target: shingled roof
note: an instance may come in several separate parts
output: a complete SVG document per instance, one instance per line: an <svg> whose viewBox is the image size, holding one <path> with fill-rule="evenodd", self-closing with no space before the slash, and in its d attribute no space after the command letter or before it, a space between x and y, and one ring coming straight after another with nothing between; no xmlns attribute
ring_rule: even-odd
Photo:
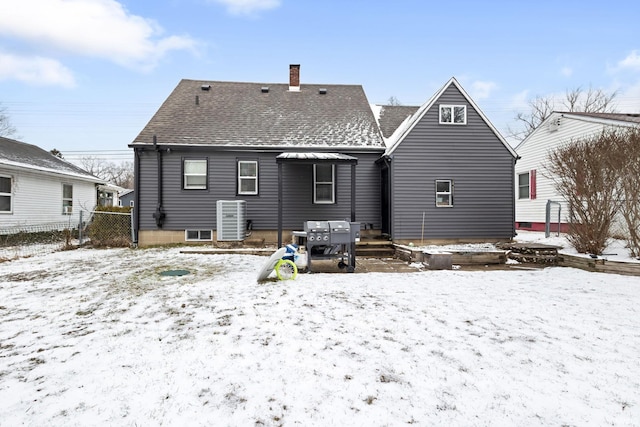
<svg viewBox="0 0 640 427"><path fill-rule="evenodd" d="M92 175L88 172L36 146L0 136L0 165L23 168L70 176L98 183L103 183L104 181Z"/></svg>
<svg viewBox="0 0 640 427"><path fill-rule="evenodd" d="M363 89L360 85L328 85L302 84L299 91L290 91L288 84L252 83L191 80L182 80L130 146L151 145L155 134L158 145L263 147L286 148L369 148L384 149L384 143Z"/></svg>
<svg viewBox="0 0 640 427"><path fill-rule="evenodd" d="M594 118L600 119L611 120L640 124L640 114L616 113L598 113L576 112L559 112L563 114Z"/></svg>
<svg viewBox="0 0 640 427"><path fill-rule="evenodd" d="M382 105L380 108L379 118L378 118L380 129L384 138L389 138L395 131L407 118L415 113L419 108L419 106L409 106L387 105Z"/></svg>

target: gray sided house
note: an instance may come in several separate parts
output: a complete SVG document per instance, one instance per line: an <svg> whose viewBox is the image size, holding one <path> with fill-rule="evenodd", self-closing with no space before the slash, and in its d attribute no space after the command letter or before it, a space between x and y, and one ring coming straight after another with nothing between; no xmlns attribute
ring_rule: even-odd
<svg viewBox="0 0 640 427"><path fill-rule="evenodd" d="M282 84L182 80L130 146L135 154L134 222L139 245L151 244L240 240L250 233L253 238L281 244L289 239L290 231L302 230L306 220L346 220L360 222L367 234L386 234L395 241L496 239L510 239L514 234L514 152L455 80L451 80L422 107L385 106L371 108L361 86L300 84L299 66L290 66L290 83ZM238 235L227 238L227 218L243 218L233 227L240 228Z"/></svg>
<svg viewBox="0 0 640 427"><path fill-rule="evenodd" d="M130 146L135 153L135 208L134 221L139 245L175 242L223 240L216 225L228 215L221 209L241 210L245 224L239 224L254 236L274 241L275 230L302 230L304 222L310 220L351 220L381 228L380 216L381 194L380 170L376 162L384 153L385 148L382 137L362 87L354 85L328 85L300 84L299 66L290 66L290 84L252 83L182 80Z"/></svg>
<svg viewBox="0 0 640 427"><path fill-rule="evenodd" d="M493 126L456 80L452 78L427 102L419 107L382 107L379 116L380 125L388 147L380 161L382 180L382 230L393 236L394 241L483 240L511 239L515 235L514 192L514 170L516 153Z"/></svg>

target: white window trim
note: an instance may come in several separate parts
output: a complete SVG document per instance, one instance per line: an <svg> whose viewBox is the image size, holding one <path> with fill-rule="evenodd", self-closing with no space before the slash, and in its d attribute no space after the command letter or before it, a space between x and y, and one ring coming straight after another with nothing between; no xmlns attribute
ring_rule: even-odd
<svg viewBox="0 0 640 427"><path fill-rule="evenodd" d="M13 212L13 189L14 185L13 181L13 177L8 175L0 175L0 178L5 178L9 179L10 183L10 192L8 193L0 193L0 196L7 197L9 197L10 202L8 211L0 211L0 214L12 214Z"/></svg>
<svg viewBox="0 0 640 427"><path fill-rule="evenodd" d="M207 159L183 159L183 189L188 190L207 189L208 171L208 163ZM186 166L187 162L205 162L205 174L196 174L192 173L188 175L186 171ZM205 176L205 185L188 185L187 181L187 176Z"/></svg>
<svg viewBox="0 0 640 427"><path fill-rule="evenodd" d="M63 183L62 186L62 214L65 215L71 215L73 212L73 185L71 184L67 184ZM64 194L64 190L65 186L67 186L71 187L71 198L67 198ZM67 201L70 203L67 205L65 205L65 201Z"/></svg>
<svg viewBox="0 0 640 427"><path fill-rule="evenodd" d="M439 179L435 181L435 203L436 207L441 208L449 208L453 207L453 180ZM449 204L446 205L438 204L438 195L449 195ZM449 185L449 191L444 192L442 191L438 192L438 183L446 181Z"/></svg>
<svg viewBox="0 0 640 427"><path fill-rule="evenodd" d="M259 172L258 165L258 161L238 160L237 166L238 180L237 184L238 188L238 195L258 195L258 176ZM251 163L255 164L255 168L256 172L255 176L241 176L241 163ZM241 191L242 186L241 184L243 180L255 180L255 191Z"/></svg>
<svg viewBox="0 0 640 427"><path fill-rule="evenodd" d="M313 204L335 204L335 165L331 163L331 182L318 182L316 179L316 164L313 165ZM330 184L331 186L331 200L317 200L317 185L319 184L325 185Z"/></svg>
<svg viewBox="0 0 640 427"><path fill-rule="evenodd" d="M467 125L467 106L465 105L448 104L439 105L439 123L449 125ZM454 118L455 116L454 112L455 108L464 108L464 122L454 122ZM451 121L443 121L442 114L442 108L451 108Z"/></svg>
<svg viewBox="0 0 640 427"><path fill-rule="evenodd" d="M185 241L213 241L213 230L204 230L188 229L190 230L185 230ZM197 232L198 236L197 238L188 238L189 232ZM210 236L209 238L202 238L201 236L202 232L207 232L211 235Z"/></svg>
<svg viewBox="0 0 640 427"><path fill-rule="evenodd" d="M523 172L525 173L521 173L517 174L518 180L517 186L518 192L518 200L529 200L531 196L530 195L531 187L530 178L531 180L530 173L531 172ZM527 187L526 197L522 197L521 194L520 190L525 187L525 185L521 185L520 182L520 177L525 175L527 176L527 180L526 189Z"/></svg>

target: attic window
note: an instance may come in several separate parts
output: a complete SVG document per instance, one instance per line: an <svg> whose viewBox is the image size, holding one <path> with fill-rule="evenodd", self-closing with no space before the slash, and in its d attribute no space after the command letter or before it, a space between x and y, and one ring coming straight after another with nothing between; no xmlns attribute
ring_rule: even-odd
<svg viewBox="0 0 640 427"><path fill-rule="evenodd" d="M466 109L466 105L440 105L439 110L439 124L450 124L465 125L467 121Z"/></svg>
<svg viewBox="0 0 640 427"><path fill-rule="evenodd" d="M319 94L321 95L325 95L327 93L327 89L325 88L320 88L319 90Z"/></svg>
<svg viewBox="0 0 640 427"><path fill-rule="evenodd" d="M265 86L261 87L261 92L263 93L267 93L269 92L269 88L268 86Z"/></svg>
<svg viewBox="0 0 640 427"><path fill-rule="evenodd" d="M209 91L211 89L211 85L202 85L201 88L202 91Z"/></svg>

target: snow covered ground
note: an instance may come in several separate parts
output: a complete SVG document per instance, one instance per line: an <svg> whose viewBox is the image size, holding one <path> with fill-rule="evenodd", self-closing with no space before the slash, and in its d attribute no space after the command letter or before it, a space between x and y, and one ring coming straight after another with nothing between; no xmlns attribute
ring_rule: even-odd
<svg viewBox="0 0 640 427"><path fill-rule="evenodd" d="M255 276L267 258L257 256L181 254L176 249L116 250L81 249L0 264L0 426L31 425L66 426L107 425L254 425L261 426L392 425L607 425L640 426L640 277L593 273L567 268L503 271L421 271L413 273L300 274L295 281L256 283ZM182 277L160 276L160 271L186 269L191 273Z"/></svg>

